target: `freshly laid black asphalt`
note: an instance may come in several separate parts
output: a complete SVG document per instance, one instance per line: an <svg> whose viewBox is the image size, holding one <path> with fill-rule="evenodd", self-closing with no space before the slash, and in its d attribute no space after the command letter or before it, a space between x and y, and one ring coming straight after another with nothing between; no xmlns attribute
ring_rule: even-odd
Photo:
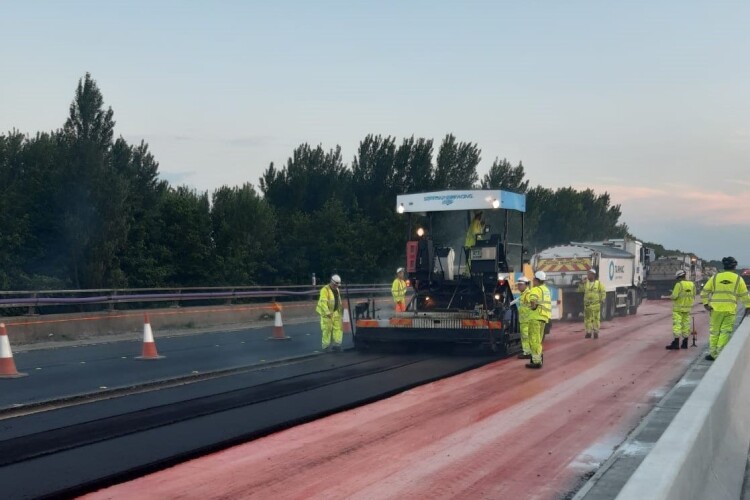
<svg viewBox="0 0 750 500"><path fill-rule="evenodd" d="M320 349L320 330L316 322L284 326L286 334L292 340L268 340L272 332L271 327L168 337L160 337L159 332L155 331L157 349L164 359L149 361L141 361L134 359L141 354L141 340L135 340L15 352L14 358L18 371L28 373L26 377L15 379L0 379L0 413L8 409L81 394L97 393L119 387L130 387L155 381L247 366L288 357L312 354ZM351 347L351 335L345 335L344 346Z"/></svg>
<svg viewBox="0 0 750 500"><path fill-rule="evenodd" d="M158 351L166 358L156 361L137 361L141 346L139 340L122 341L16 352L15 360L18 370L29 374L23 379L0 380L0 415L36 408L82 395L97 396L97 400L0 420L0 483L8 498L73 495L137 475L339 410L391 395L407 388L471 368L492 360L487 357L361 354L352 351L336 355L320 355L320 334L316 322L284 326L290 340L269 340L271 327L170 337L156 336ZM123 395L130 389L167 380L174 381L166 388ZM231 372L213 379L190 381L193 376L220 372ZM351 335L345 335L345 347L351 346Z"/></svg>
<svg viewBox="0 0 750 500"><path fill-rule="evenodd" d="M0 421L0 480L5 498L29 498L71 496L141 475L205 453L243 442L265 434L347 408L385 397L423 383L467 370L495 360L488 356L475 356L428 354L362 354L351 351L339 354L319 355L213 379L160 390L100 401Z"/></svg>

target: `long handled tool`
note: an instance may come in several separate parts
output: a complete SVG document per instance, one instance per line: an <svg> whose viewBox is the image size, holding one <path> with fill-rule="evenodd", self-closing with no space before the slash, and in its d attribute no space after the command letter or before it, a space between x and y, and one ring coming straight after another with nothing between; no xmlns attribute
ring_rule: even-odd
<svg viewBox="0 0 750 500"><path fill-rule="evenodd" d="M695 319L696 318L692 317L692 333L691 331L692 337L692 347L697 347L696 338L697 340L697 331L695 327Z"/></svg>

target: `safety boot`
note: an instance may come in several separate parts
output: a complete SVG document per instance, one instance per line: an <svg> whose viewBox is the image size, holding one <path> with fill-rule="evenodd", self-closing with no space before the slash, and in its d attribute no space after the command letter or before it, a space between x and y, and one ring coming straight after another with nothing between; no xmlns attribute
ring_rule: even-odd
<svg viewBox="0 0 750 500"><path fill-rule="evenodd" d="M590 332L586 332L585 337L586 339L590 339L592 335L591 334Z"/></svg>
<svg viewBox="0 0 750 500"><path fill-rule="evenodd" d="M681 344L681 348L683 349L687 349L688 347L688 338L686 337L685 336L682 340Z"/></svg>
<svg viewBox="0 0 750 500"><path fill-rule="evenodd" d="M668 350L679 350L680 348L680 343L678 338L674 338L671 344L665 347Z"/></svg>
<svg viewBox="0 0 750 500"><path fill-rule="evenodd" d="M707 355L706 355L704 359L710 361L715 361L716 358L713 355L709 354Z"/></svg>
<svg viewBox="0 0 750 500"><path fill-rule="evenodd" d="M531 354L527 354L522 353L518 354L517 359L531 359Z"/></svg>
<svg viewBox="0 0 750 500"><path fill-rule="evenodd" d="M542 363L534 363L533 361L531 362L526 364L525 367L531 369L541 369L542 367Z"/></svg>
<svg viewBox="0 0 750 500"><path fill-rule="evenodd" d="M593 332L593 337L594 339L598 339L599 337L599 333L600 332L597 331Z"/></svg>

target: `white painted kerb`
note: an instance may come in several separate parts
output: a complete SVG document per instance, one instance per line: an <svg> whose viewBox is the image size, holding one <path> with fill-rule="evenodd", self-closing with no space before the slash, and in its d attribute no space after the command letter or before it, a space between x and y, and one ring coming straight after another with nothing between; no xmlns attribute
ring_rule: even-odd
<svg viewBox="0 0 750 500"><path fill-rule="evenodd" d="M616 500L687 499L737 500L740 496L750 440L750 321L744 321L660 438L618 495Z"/></svg>

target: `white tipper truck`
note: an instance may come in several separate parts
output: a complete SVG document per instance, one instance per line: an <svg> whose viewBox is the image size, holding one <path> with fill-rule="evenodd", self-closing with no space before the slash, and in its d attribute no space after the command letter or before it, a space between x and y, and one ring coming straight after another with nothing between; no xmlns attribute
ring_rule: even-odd
<svg viewBox="0 0 750 500"><path fill-rule="evenodd" d="M675 275L677 271L685 271L687 280L692 281L696 284L698 290L700 290L705 282L702 260L696 256L692 255L672 255L661 257L651 263L650 270L646 285L647 299L657 299L671 295L675 282Z"/></svg>
<svg viewBox="0 0 750 500"><path fill-rule="evenodd" d="M546 248L531 257L531 264L535 272L541 270L547 274L547 282L562 290L561 314L563 318L567 316L575 318L583 312L583 294L577 291L578 286L586 277L589 269L594 269L606 292L606 301L602 308L602 319L609 320L616 315L635 314L644 297L644 285L649 258L647 250L640 241L628 239L612 239L604 241L578 242Z"/></svg>

